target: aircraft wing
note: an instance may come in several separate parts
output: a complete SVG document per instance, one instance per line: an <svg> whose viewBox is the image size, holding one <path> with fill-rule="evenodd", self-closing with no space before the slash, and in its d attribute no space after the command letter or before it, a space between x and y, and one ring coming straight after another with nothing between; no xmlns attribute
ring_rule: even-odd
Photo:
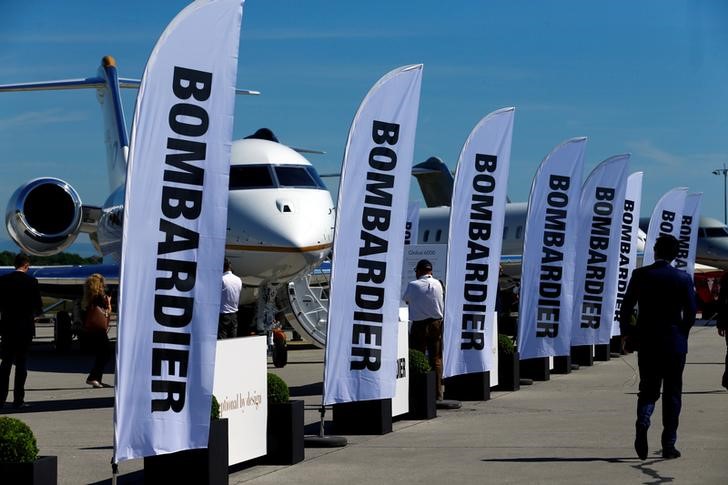
<svg viewBox="0 0 728 485"><path fill-rule="evenodd" d="M43 296L73 300L81 296L83 292L83 285L88 276L95 273L102 274L108 287L118 287L120 271L120 266L116 264L97 264L95 265L60 266L45 266L31 267L27 273L38 279L41 292ZM0 267L0 275L14 271L14 267Z"/></svg>

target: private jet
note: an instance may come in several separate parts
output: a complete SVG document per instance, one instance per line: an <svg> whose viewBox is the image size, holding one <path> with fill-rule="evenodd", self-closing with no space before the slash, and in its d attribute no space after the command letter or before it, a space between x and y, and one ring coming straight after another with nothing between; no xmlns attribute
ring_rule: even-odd
<svg viewBox="0 0 728 485"><path fill-rule="evenodd" d="M231 151L226 255L232 263L233 271L243 279L245 289L241 297L241 305L252 305L257 311L254 317L270 323L275 315L275 295L280 286L309 272L321 263L331 250L335 217L333 201L318 173L308 160L297 151L280 143L269 129L261 129L249 137L233 142ZM99 254L112 264L67 268L37 268L34 273L47 293L53 295L53 287L66 290L83 282L88 273L101 272L110 284L118 284L123 216L124 189L129 141L119 88L138 88L141 81L118 77L116 62L111 56L105 56L96 76L80 79L0 85L0 92L95 88L102 109L110 194L102 206L85 205L74 187L59 178L45 177L32 180L20 186L10 198L6 212L6 227L13 241L25 252L39 256L55 254L69 247L80 233L88 233ZM235 90L239 94L259 94L255 91Z"/></svg>
<svg viewBox="0 0 728 485"><path fill-rule="evenodd" d="M428 244L447 243L450 203L454 181L452 174L442 160L436 157L431 158L413 167L413 174L417 179L424 197L427 208L420 210L418 237L418 243ZM699 224L696 263L728 271L728 227L715 219L701 216ZM502 262L507 271L509 266L519 273L527 211L527 202L509 202L506 206L502 253ZM641 218L638 236L638 252L643 252L649 218Z"/></svg>

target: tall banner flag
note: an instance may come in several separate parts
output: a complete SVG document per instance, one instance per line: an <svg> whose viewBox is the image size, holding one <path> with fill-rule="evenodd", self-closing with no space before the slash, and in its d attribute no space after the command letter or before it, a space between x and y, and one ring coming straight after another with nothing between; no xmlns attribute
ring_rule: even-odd
<svg viewBox="0 0 728 485"><path fill-rule="evenodd" d="M449 226L443 341L443 377L487 371L491 369L493 356L490 343L493 337L495 308L507 191L514 113L513 107L502 109L489 114L476 125L462 148L456 171L450 215Z"/></svg>
<svg viewBox="0 0 728 485"><path fill-rule="evenodd" d="M620 227L618 279L617 284L617 294L612 325L612 336L620 335L619 317L621 305L632 273L636 266L637 260L637 251L642 188L643 172L634 172L627 178L627 182L623 207L620 218L621 223Z"/></svg>
<svg viewBox="0 0 728 485"><path fill-rule="evenodd" d="M522 359L570 354L574 277L573 265L576 242L578 209L582 183L583 161L586 143L585 137L571 139L556 147L541 163L533 180L528 205L524 245L519 310L518 347Z"/></svg>
<svg viewBox="0 0 728 485"><path fill-rule="evenodd" d="M399 307L406 218L423 66L419 64L398 68L388 73L376 83L362 102L353 120L344 155L338 200L333 252L325 359L324 404L392 398L395 392Z"/></svg>
<svg viewBox="0 0 728 485"><path fill-rule="evenodd" d="M686 271L692 277L694 276L696 253L697 255L697 241L702 197L702 193L691 193L686 196L681 222L681 226L679 239L680 245L678 255L675 261L675 267Z"/></svg>
<svg viewBox="0 0 728 485"><path fill-rule="evenodd" d="M125 198L121 270L115 413L115 459L119 461L207 446L213 381L219 304L227 218L228 180L242 2L238 0L197 0L180 12L164 31L149 58L139 90L131 138Z"/></svg>
<svg viewBox="0 0 728 485"><path fill-rule="evenodd" d="M687 194L687 188L683 187L678 187L671 190L664 194L655 206L651 215L645 245L643 260L643 266L651 265L654 261L654 245L658 237L662 235L671 235L679 240L680 236L681 222Z"/></svg>
<svg viewBox="0 0 728 485"><path fill-rule="evenodd" d="M613 313L615 308L619 265L620 217L624 203L630 154L613 156L602 162L590 173L582 188L577 223L581 233L576 246L574 301L572 321L571 345L607 344L611 338Z"/></svg>

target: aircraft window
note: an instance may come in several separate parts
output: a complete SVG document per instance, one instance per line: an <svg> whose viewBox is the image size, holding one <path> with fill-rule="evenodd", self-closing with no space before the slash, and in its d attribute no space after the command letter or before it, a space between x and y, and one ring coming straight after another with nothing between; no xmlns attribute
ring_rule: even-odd
<svg viewBox="0 0 728 485"><path fill-rule="evenodd" d="M441 240L442 232L441 228L440 230L439 228L436 233L435 239L438 243Z"/></svg>
<svg viewBox="0 0 728 485"><path fill-rule="evenodd" d="M521 239L522 232L523 226L519 226L521 225L517 226L515 236L516 239Z"/></svg>
<svg viewBox="0 0 728 485"><path fill-rule="evenodd" d="M430 232L429 230L425 230L423 236L423 241L426 242L427 242L429 238L429 234Z"/></svg>
<svg viewBox="0 0 728 485"><path fill-rule="evenodd" d="M705 237L705 229L701 228L699 228L698 233L698 237L701 238Z"/></svg>
<svg viewBox="0 0 728 485"><path fill-rule="evenodd" d="M276 186L274 182L268 166L264 165L246 165L241 166L230 166L229 189L234 190L260 188L272 188Z"/></svg>
<svg viewBox="0 0 728 485"><path fill-rule="evenodd" d="M311 166L307 166L306 169L309 174L316 182L318 187L322 189L326 189L326 185L320 177L317 171Z"/></svg>
<svg viewBox="0 0 728 485"><path fill-rule="evenodd" d="M280 185L282 187L318 187L317 181L312 177L309 171L307 171L305 166L275 166L274 169Z"/></svg>
<svg viewBox="0 0 728 485"><path fill-rule="evenodd" d="M504 240L507 239L509 226L504 226L503 234L503 238Z"/></svg>
<svg viewBox="0 0 728 485"><path fill-rule="evenodd" d="M706 237L713 238L717 238L728 237L728 228L724 227L709 227L705 229Z"/></svg>

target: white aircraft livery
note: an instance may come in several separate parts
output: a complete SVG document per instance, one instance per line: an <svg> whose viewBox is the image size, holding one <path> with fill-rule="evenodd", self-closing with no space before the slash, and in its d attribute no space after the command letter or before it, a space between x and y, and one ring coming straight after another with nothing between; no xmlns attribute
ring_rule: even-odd
<svg viewBox="0 0 728 485"><path fill-rule="evenodd" d="M241 296L241 304L258 303L257 319L269 322L273 317L276 290L282 285L309 272L321 263L331 250L335 214L332 198L314 167L300 153L280 143L269 129L261 129L249 137L233 142L231 151L226 256L232 263L233 271L243 279L245 290ZM70 246L81 232L87 233L101 255L116 260L117 264L92 266L71 270L56 269L47 279L40 270L35 274L42 283L53 283L59 286L81 283L88 273L102 272L110 284L118 283L118 259L120 255L128 139L119 88L139 88L139 80L118 78L115 59L105 56L96 76L87 78L6 85L0 85L0 92L95 88L103 115L110 195L102 206L84 205L75 188L61 179L49 177L35 179L19 187L11 197L6 210L6 227L11 237L24 252L40 256L55 254ZM259 94L254 91L236 90L238 94Z"/></svg>

